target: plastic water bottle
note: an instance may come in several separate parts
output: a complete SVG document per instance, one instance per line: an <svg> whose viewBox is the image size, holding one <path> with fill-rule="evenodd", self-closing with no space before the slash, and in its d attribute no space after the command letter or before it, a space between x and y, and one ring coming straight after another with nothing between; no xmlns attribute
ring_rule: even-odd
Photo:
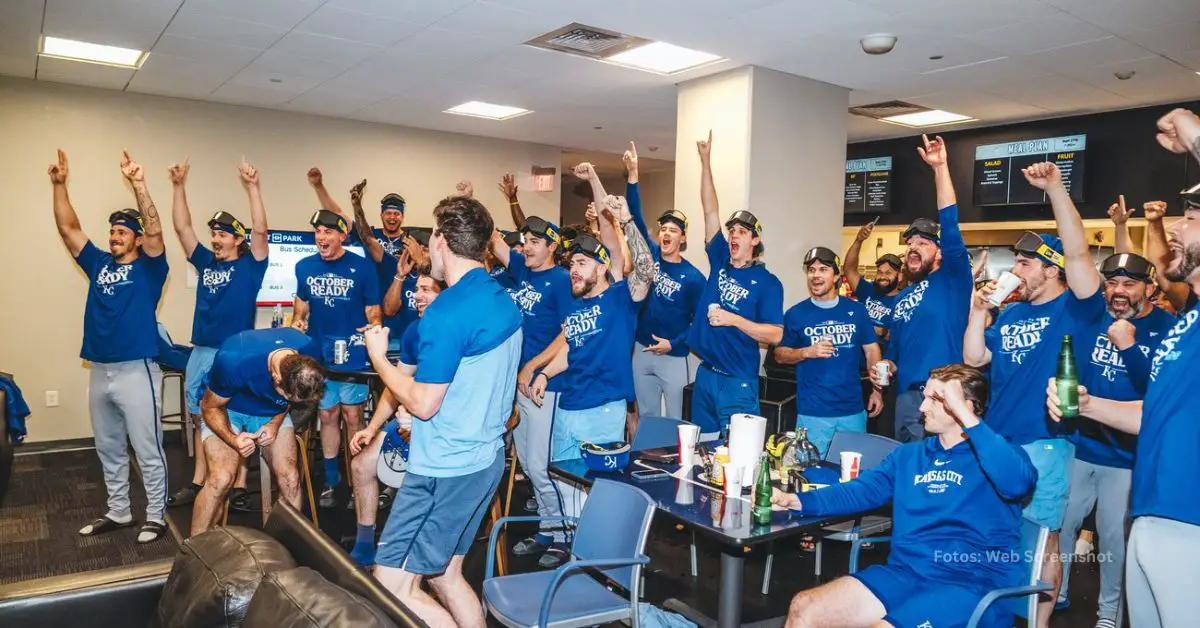
<svg viewBox="0 0 1200 628"><path fill-rule="evenodd" d="M275 305L273 309L272 323L271 324L272 328L277 328L282 326L283 319L282 310L280 305Z"/></svg>

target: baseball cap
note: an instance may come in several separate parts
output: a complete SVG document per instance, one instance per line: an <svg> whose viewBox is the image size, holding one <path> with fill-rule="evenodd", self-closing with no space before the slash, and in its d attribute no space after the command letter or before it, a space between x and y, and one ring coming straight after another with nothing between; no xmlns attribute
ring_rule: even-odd
<svg viewBox="0 0 1200 628"><path fill-rule="evenodd" d="M141 212L135 209L127 208L112 213L109 217L109 221L110 225L118 225L123 226L129 229L136 235L142 234L144 230L144 224Z"/></svg>
<svg viewBox="0 0 1200 628"><path fill-rule="evenodd" d="M875 263L876 267L885 264L891 265L897 271L901 270L903 264L901 259L896 254L885 254L877 259Z"/></svg>
<svg viewBox="0 0 1200 628"><path fill-rule="evenodd" d="M377 462L377 474L381 482L392 488L399 488L405 478L410 450L410 444L399 431L398 421L393 420L388 422L382 430L385 436Z"/></svg>
<svg viewBox="0 0 1200 628"><path fill-rule="evenodd" d="M927 218L918 218L912 222L908 228L903 232L902 237L903 241L907 242L912 236L919 235L928 239L940 246L940 226L937 222Z"/></svg>
<svg viewBox="0 0 1200 628"><path fill-rule="evenodd" d="M1022 237L1012 248L1015 253L1039 259L1049 264L1065 269L1065 260L1061 240L1056 236L1048 234L1042 236L1032 232L1027 232Z"/></svg>
<svg viewBox="0 0 1200 628"><path fill-rule="evenodd" d="M803 265L807 268L818 261L833 268L835 274L840 274L841 266L841 261L839 256L833 251L825 247L814 247L805 254Z"/></svg>
<svg viewBox="0 0 1200 628"><path fill-rule="evenodd" d="M402 213L405 211L405 200L401 195L394 193L389 193L382 198L380 202L381 208L381 213L390 210L396 210Z"/></svg>
<svg viewBox="0 0 1200 628"><path fill-rule="evenodd" d="M549 242L560 244L562 243L560 231L558 226L539 217L535 216L531 216L526 219L525 225L521 228L521 233L529 233L541 237Z"/></svg>
<svg viewBox="0 0 1200 628"><path fill-rule="evenodd" d="M1117 276L1125 276L1151 284L1155 281L1156 270L1154 265L1143 257L1130 253L1122 253L1109 256L1101 264L1100 272L1107 280Z"/></svg>
<svg viewBox="0 0 1200 628"><path fill-rule="evenodd" d="M583 254L596 260L606 266L610 265L611 259L609 251L599 240L589 234L579 234L572 242L569 250L571 255L578 254Z"/></svg>
<svg viewBox="0 0 1200 628"><path fill-rule="evenodd" d="M231 214L222 210L217 210L210 219L207 224L210 229L225 232L235 236L244 238L247 237L248 231L242 223L235 217Z"/></svg>
<svg viewBox="0 0 1200 628"><path fill-rule="evenodd" d="M661 225L668 222L676 224L686 233L688 226L688 217L680 210L673 209L668 211L658 218L658 223Z"/></svg>
<svg viewBox="0 0 1200 628"><path fill-rule="evenodd" d="M310 225L316 228L322 226L336 230L342 233L349 233L349 226L343 217L335 212L324 209L320 209L315 212L310 219Z"/></svg>

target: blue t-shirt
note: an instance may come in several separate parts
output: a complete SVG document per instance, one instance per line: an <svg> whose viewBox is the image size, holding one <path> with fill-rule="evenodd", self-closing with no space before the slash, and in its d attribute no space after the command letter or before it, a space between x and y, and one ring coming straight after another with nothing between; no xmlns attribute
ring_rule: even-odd
<svg viewBox="0 0 1200 628"><path fill-rule="evenodd" d="M723 309L736 313L756 323L778 325L783 325L783 291L781 282L759 262L742 268L735 268L731 265L728 244L723 234L718 232L708 244L706 248L711 270L687 337L691 349L706 363L718 372L746 380L758 377L760 360L759 345L754 339L732 326L714 327L709 324L707 314L710 304L720 304Z"/></svg>
<svg viewBox="0 0 1200 628"><path fill-rule="evenodd" d="M368 364L363 335L357 330L368 325L365 308L379 305L379 292L376 271L371 262L362 256L346 251L337 260L327 261L315 254L301 260L296 264L297 296L310 306L309 333L319 344L324 365L331 370L344 371L355 371L367 368ZM350 359L344 364L334 365L334 345L336 340L346 340Z"/></svg>
<svg viewBox="0 0 1200 628"><path fill-rule="evenodd" d="M273 417L287 410L289 403L276 389L268 364L270 354L280 349L290 349L319 360L321 356L318 345L312 338L297 330L290 328L267 329L242 331L228 338L219 348L208 376L208 388L216 395L230 400L226 409L255 417Z"/></svg>
<svg viewBox="0 0 1200 628"><path fill-rule="evenodd" d="M511 274L505 266L497 262L493 265L489 271L489 275L507 290L513 290L516 286Z"/></svg>
<svg viewBox="0 0 1200 628"><path fill-rule="evenodd" d="M1132 516L1156 516L1200 526L1200 459L1196 454L1200 439L1200 404L1196 403L1197 373L1200 368L1200 326L1196 325L1200 311L1193 309L1183 315L1155 351L1149 389L1143 405L1142 418L1130 491Z"/></svg>
<svg viewBox="0 0 1200 628"><path fill-rule="evenodd" d="M512 411L522 342L522 315L506 291L480 268L471 270L430 304L417 325L420 329L415 381L426 384L449 384L439 409L429 420L416 419L413 423L409 467L412 472L430 477L457 477L483 470L492 464L502 447L506 423Z"/></svg>
<svg viewBox="0 0 1200 628"><path fill-rule="evenodd" d="M573 309L566 318L564 326L568 350L568 370L560 376L566 381L564 393L560 398L559 407L565 410L580 410L594 408L617 400L635 400L631 357L633 349L637 313L640 304L632 299L627 282L618 281L596 297L575 299Z"/></svg>
<svg viewBox="0 0 1200 628"><path fill-rule="evenodd" d="M417 363L420 335L419 331L420 324L410 325L405 331L401 340L401 345L399 357L399 362L414 367Z"/></svg>
<svg viewBox="0 0 1200 628"><path fill-rule="evenodd" d="M372 228L373 234L380 243L386 256L397 257L404 249L404 232L402 231L395 237L386 236L382 228Z"/></svg>
<svg viewBox="0 0 1200 628"><path fill-rule="evenodd" d="M636 333L636 341L645 346L657 344L652 335L669 340L672 348L668 355L675 357L686 356L689 352L687 336L706 282L704 274L688 261L672 262L663 260L660 246L648 230L641 207L638 183L627 183L626 194L632 218L648 245L656 263L656 273L652 289L646 299L639 318Z"/></svg>
<svg viewBox="0 0 1200 628"><path fill-rule="evenodd" d="M86 304L81 358L95 363L112 363L156 357L159 353L156 309L169 269L165 253L152 258L142 251L134 261L128 264L117 264L110 253L101 250L88 240L75 260L90 280Z"/></svg>
<svg viewBox="0 0 1200 628"><path fill-rule="evenodd" d="M1148 362L1148 358L1174 325L1177 319L1157 307L1145 316L1129 320L1135 327L1135 345L1123 352L1118 350L1108 338L1107 330L1115 320L1107 311L1102 298L1090 300L1087 312L1081 313L1076 321L1076 353L1081 383L1093 396L1120 401L1130 401L1144 398L1127 369L1126 361L1123 357L1130 351L1138 351ZM1137 438L1081 416L1076 440L1076 457L1088 463L1126 469L1133 469Z"/></svg>
<svg viewBox="0 0 1200 628"><path fill-rule="evenodd" d="M522 313L524 342L521 353L521 366L543 352L562 331L563 322L574 306L569 274L567 270L556 265L545 271L532 271L527 267L524 255L510 250L508 269L517 287L509 294ZM554 378L548 385L547 391L560 392L564 385L563 378Z"/></svg>
<svg viewBox="0 0 1200 628"><path fill-rule="evenodd" d="M864 278L860 278L858 285L854 292L856 298L864 307L875 326L887 329L895 302L899 299L900 294L889 295L879 292L874 283Z"/></svg>
<svg viewBox="0 0 1200 628"><path fill-rule="evenodd" d="M250 253L240 255L234 261L218 261L210 250L198 243L188 260L196 270L199 277L193 321L192 343L197 346L217 348L229 337L242 331L255 329L256 299L268 266L268 258L259 261Z"/></svg>
<svg viewBox="0 0 1200 628"><path fill-rule="evenodd" d="M784 317L784 335L780 346L799 349L811 346L827 336L832 338L836 353L832 357L803 360L795 365L797 393L796 402L797 414L819 417L840 417L858 413L864 410L860 380L860 370L864 360L863 348L877 341L874 325L862 304L839 297L831 308L821 308L809 298L789 308Z"/></svg>
<svg viewBox="0 0 1200 628"><path fill-rule="evenodd" d="M1057 298L1041 305L1019 302L1008 305L985 333L986 346L992 353L990 368L991 390L989 407L986 415L988 424L998 433L1014 444L1020 445L1061 435L1046 411L1046 383L1055 373L1063 335L1074 333L1076 316L1086 317L1089 307L1094 308L1097 299L1103 308L1103 297L1099 293L1081 301L1068 290Z"/></svg>
<svg viewBox="0 0 1200 628"><path fill-rule="evenodd" d="M888 323L889 339L886 357L897 364L896 384L900 391L913 390L925 384L930 369L963 361L963 343L973 290L971 265L959 226L957 205L951 205L939 210L942 265L925 279L909 286L900 292L893 307L892 317Z"/></svg>

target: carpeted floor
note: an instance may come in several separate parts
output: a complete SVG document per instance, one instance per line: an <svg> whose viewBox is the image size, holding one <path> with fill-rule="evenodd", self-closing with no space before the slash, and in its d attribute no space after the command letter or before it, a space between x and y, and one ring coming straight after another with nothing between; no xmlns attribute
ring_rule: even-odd
<svg viewBox="0 0 1200 628"><path fill-rule="evenodd" d="M79 528L106 512L106 495L100 463L93 449L16 456L5 505L0 509L0 584L134 564L172 557L178 548L175 538L169 533L153 543L143 545L136 542L137 526L93 537L80 537L77 532ZM131 489L135 519L144 516L146 497L135 469Z"/></svg>

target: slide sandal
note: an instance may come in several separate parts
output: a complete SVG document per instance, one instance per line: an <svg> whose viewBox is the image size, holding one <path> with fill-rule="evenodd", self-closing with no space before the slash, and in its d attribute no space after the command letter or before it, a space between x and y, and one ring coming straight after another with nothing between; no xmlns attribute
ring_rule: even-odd
<svg viewBox="0 0 1200 628"><path fill-rule="evenodd" d="M133 526L136 522L132 519L127 522L117 522L105 516L93 521L79 530L78 533L82 536L92 536L105 533L119 529Z"/></svg>
<svg viewBox="0 0 1200 628"><path fill-rule="evenodd" d="M140 544L145 544L153 542L157 540L165 533L167 529L165 523L154 521L148 521L140 528L137 540Z"/></svg>

